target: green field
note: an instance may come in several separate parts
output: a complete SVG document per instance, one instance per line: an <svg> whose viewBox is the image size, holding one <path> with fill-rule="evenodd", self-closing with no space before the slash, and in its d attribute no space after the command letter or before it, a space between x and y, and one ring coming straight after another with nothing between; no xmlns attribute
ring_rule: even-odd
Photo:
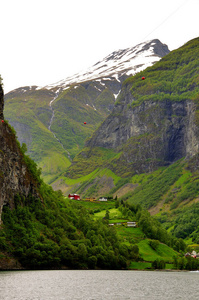
<svg viewBox="0 0 199 300"><path fill-rule="evenodd" d="M129 268L129 269L136 270L141 270L152 269L152 264L149 262L131 262ZM166 264L166 268L165 268L166 270L170 270L174 268L173 264Z"/></svg>
<svg viewBox="0 0 199 300"><path fill-rule="evenodd" d="M151 261L151 262L157 259L161 259L166 261L168 262L172 262L173 260L173 256L176 256L177 254L178 253L166 245L160 243L158 246L156 251L152 249L150 245L149 246L149 241L150 240L146 239L144 240L143 240L138 243L139 251L141 256L144 261Z"/></svg>
<svg viewBox="0 0 199 300"><path fill-rule="evenodd" d="M120 236L124 241L129 243L132 244L136 244L138 243L145 238L145 237L144 233L139 229L141 228L130 228L123 226L121 226L117 228L117 231Z"/></svg>
<svg viewBox="0 0 199 300"><path fill-rule="evenodd" d="M109 210L109 220L116 222L118 222L118 219L122 219L123 215L122 214L118 209L114 208L109 209L107 208L109 207L105 208ZM95 218L101 218L105 217L106 211L107 210L103 210L97 213L95 213Z"/></svg>
<svg viewBox="0 0 199 300"><path fill-rule="evenodd" d="M87 209L91 211L95 212L96 210L97 211L101 213L103 216L100 215L99 217L104 217L107 209L109 210L113 209L114 206L115 208L115 203L114 201L100 202L99 201L93 202L81 200L77 202L79 203L85 207ZM95 214L96 217L97 213L97 212ZM74 201L76 200L71 200Z"/></svg>

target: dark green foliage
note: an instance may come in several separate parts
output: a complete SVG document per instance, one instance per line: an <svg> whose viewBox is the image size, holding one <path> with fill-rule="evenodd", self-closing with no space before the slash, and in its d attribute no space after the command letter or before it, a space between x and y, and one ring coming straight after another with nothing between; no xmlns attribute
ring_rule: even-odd
<svg viewBox="0 0 199 300"><path fill-rule="evenodd" d="M175 223L173 230L172 228L172 232L177 238L181 238L184 239L187 237L191 236L196 243L198 243L199 241L199 203L197 203L191 206L191 207L182 209L181 214L179 211L179 216L176 217L173 221L174 225Z"/></svg>
<svg viewBox="0 0 199 300"><path fill-rule="evenodd" d="M199 260L191 257L178 257L180 258L175 257L173 258L174 262L174 267L175 269L184 270L198 270L199 266Z"/></svg>
<svg viewBox="0 0 199 300"><path fill-rule="evenodd" d="M147 238L150 240L148 242L151 248L158 253L160 243L166 244L167 245L172 248L178 252L187 250L186 249L186 245L184 241L180 238L175 238L169 233L167 231L161 224L157 219L150 215L150 214L147 210L143 210L140 205L130 205L128 202L124 201L126 202L121 201L119 204L119 209L122 213L124 217L128 219L135 220L137 223L139 228L144 234L145 238ZM134 258L139 257L139 253L137 253L136 249L133 250L134 254Z"/></svg>
<svg viewBox="0 0 199 300"><path fill-rule="evenodd" d="M150 245L152 249L157 250L159 243L159 241L157 240L151 240L149 241L149 245Z"/></svg>
<svg viewBox="0 0 199 300"><path fill-rule="evenodd" d="M139 187L138 187L132 192L128 196L128 202L131 204L136 204L140 203L144 207L148 209L149 208L156 205L160 200L163 195L169 190L171 185L180 177L182 169L182 165L181 162L177 162L167 168L162 170L162 171L157 177L152 175L150 178Z"/></svg>
<svg viewBox="0 0 199 300"><path fill-rule="evenodd" d="M152 268L157 269L165 269L166 264L164 260L161 260L157 259L153 261L152 264Z"/></svg>
<svg viewBox="0 0 199 300"><path fill-rule="evenodd" d="M40 188L40 192L43 198L43 204L40 199L35 199L30 196L28 199L24 199L18 195L15 198L16 209L12 210L8 207L4 207L2 216L3 226L0 237L1 242L0 246L0 250L9 253L18 259L24 267L33 269L60 268L63 266L71 268L106 268L115 269L126 268L125 260L119 248L119 242L115 231L102 221L93 221L89 212L78 203L72 202L66 202L60 192L54 192L52 188L42 183Z"/></svg>
<svg viewBox="0 0 199 300"><path fill-rule="evenodd" d="M157 250L159 243L160 242L161 242L171 247L175 250L179 252L180 251L185 251L186 247L186 246L185 242L181 239L177 239L173 238L171 234L167 232L167 230L163 228L159 222L154 218L150 216L149 212L144 210L140 210L142 211L138 211L137 215L136 215L140 229L143 231L148 238L152 239L149 244L155 250ZM152 241L155 240L157 241Z"/></svg>
<svg viewBox="0 0 199 300"><path fill-rule="evenodd" d="M109 217L110 214L108 210L106 210L105 219L108 220L109 220L109 219L110 215Z"/></svg>

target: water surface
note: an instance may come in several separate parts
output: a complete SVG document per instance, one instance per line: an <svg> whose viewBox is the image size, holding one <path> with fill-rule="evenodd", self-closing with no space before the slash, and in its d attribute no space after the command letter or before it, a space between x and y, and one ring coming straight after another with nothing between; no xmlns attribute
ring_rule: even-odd
<svg viewBox="0 0 199 300"><path fill-rule="evenodd" d="M178 299L199 299L199 272L164 272L156 271L152 272L148 271L96 271L63 270L59 271L12 271L0 272L0 300L49 300L53 299L60 300L78 300L82 299L89 300L129 300L133 299L137 300L148 299L148 300L165 299L173 300Z"/></svg>

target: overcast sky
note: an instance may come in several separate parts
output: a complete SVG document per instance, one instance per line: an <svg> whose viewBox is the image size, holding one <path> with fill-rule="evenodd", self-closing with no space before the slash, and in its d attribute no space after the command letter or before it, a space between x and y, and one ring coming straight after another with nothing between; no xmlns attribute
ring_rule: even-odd
<svg viewBox="0 0 199 300"><path fill-rule="evenodd" d="M1 36L0 59L0 73L3 80L5 93L16 88L28 85L35 85L42 86L56 82L91 66L115 50L123 49L137 45L141 42L157 38L163 43L167 44L170 50L174 50L190 40L199 36L199 0L168 0L164 1L156 0L97 0L1 0L0 10L1 14Z"/></svg>

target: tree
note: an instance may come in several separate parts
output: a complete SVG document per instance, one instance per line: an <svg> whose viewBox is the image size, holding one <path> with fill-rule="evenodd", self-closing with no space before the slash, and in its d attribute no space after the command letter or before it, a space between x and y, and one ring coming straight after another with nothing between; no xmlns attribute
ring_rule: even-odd
<svg viewBox="0 0 199 300"><path fill-rule="evenodd" d="M87 249L85 245L86 244L80 243L78 246L78 254L80 261L86 261L86 259L88 252L87 254Z"/></svg>
<svg viewBox="0 0 199 300"><path fill-rule="evenodd" d="M149 242L149 246L150 245L152 249L156 251L158 247L159 243L160 244L158 240L150 240Z"/></svg>
<svg viewBox="0 0 199 300"><path fill-rule="evenodd" d="M165 269L166 264L164 260L161 260L157 259L152 262L152 267L155 269Z"/></svg>
<svg viewBox="0 0 199 300"><path fill-rule="evenodd" d="M21 149L24 155L27 151L27 145L24 143L22 143Z"/></svg>
<svg viewBox="0 0 199 300"><path fill-rule="evenodd" d="M110 216L110 214L109 210L106 210L105 219L108 220L109 220Z"/></svg>

